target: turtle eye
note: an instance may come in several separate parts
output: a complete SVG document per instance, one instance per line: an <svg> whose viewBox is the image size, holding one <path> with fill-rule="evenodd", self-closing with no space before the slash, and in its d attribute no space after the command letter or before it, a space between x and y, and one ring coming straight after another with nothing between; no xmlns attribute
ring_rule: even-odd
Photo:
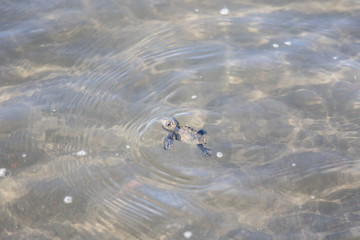
<svg viewBox="0 0 360 240"><path fill-rule="evenodd" d="M171 127L169 126L172 124L168 123L166 125L167 127Z"/></svg>

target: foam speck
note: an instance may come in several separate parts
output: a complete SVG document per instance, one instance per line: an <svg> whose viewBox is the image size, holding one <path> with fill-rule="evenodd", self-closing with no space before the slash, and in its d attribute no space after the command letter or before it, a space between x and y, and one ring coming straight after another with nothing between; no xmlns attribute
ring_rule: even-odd
<svg viewBox="0 0 360 240"><path fill-rule="evenodd" d="M63 200L65 204L69 204L73 202L73 200L72 196L65 196Z"/></svg>
<svg viewBox="0 0 360 240"><path fill-rule="evenodd" d="M185 231L187 232L183 232L185 233L183 234L185 238L189 239L190 237L191 239L192 233L191 231Z"/></svg>
<svg viewBox="0 0 360 240"><path fill-rule="evenodd" d="M77 156L86 156L87 154L87 152L83 150L82 150L78 152L77 151Z"/></svg>
<svg viewBox="0 0 360 240"><path fill-rule="evenodd" d="M229 14L229 9L225 7L223 8L219 11L220 14L224 16Z"/></svg>
<svg viewBox="0 0 360 240"><path fill-rule="evenodd" d="M7 172L6 168L0 168L0 177L5 177L7 174Z"/></svg>

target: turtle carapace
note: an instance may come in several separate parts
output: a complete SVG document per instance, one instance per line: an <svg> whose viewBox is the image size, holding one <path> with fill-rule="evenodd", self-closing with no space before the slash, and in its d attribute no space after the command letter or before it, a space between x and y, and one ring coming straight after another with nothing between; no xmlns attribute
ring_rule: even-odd
<svg viewBox="0 0 360 240"><path fill-rule="evenodd" d="M164 143L164 149L166 150L170 149L173 143L174 143L174 139L185 143L197 145L197 147L201 150L204 155L209 156L210 156L212 152L210 148L207 148L203 145L207 143L207 140L205 136L208 132L204 129L201 129L197 131L192 128L188 126L180 126L179 122L174 118L166 118L161 120L161 124L164 129L169 132L168 136L165 138Z"/></svg>

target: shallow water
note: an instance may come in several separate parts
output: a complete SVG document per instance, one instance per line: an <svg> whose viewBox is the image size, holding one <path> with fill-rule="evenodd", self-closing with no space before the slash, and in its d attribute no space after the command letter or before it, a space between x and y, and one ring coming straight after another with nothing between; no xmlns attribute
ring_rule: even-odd
<svg viewBox="0 0 360 240"><path fill-rule="evenodd" d="M360 6L357 0L327 1L225 1L142 1L36 1L5 1L0 10L0 239L7 239L309 239L360 239L360 85L359 44ZM208 130L208 147L213 149L212 157L206 157L195 147L177 141L169 152L163 149L163 141L167 134L161 127L159 121L162 117L176 117L181 124Z"/></svg>

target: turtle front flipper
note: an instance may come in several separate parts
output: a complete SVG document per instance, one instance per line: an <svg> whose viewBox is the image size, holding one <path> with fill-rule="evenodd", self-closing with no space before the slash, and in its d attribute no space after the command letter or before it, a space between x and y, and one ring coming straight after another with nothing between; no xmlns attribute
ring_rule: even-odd
<svg viewBox="0 0 360 240"><path fill-rule="evenodd" d="M207 134L207 131L204 129L200 129L197 133L201 135L203 135Z"/></svg>
<svg viewBox="0 0 360 240"><path fill-rule="evenodd" d="M204 147L203 144L197 144L197 146L202 152L205 156L211 156L212 150L209 148Z"/></svg>
<svg viewBox="0 0 360 240"><path fill-rule="evenodd" d="M174 143L174 139L175 135L174 133L169 133L167 137L164 140L164 148L165 150L169 150L173 144Z"/></svg>

